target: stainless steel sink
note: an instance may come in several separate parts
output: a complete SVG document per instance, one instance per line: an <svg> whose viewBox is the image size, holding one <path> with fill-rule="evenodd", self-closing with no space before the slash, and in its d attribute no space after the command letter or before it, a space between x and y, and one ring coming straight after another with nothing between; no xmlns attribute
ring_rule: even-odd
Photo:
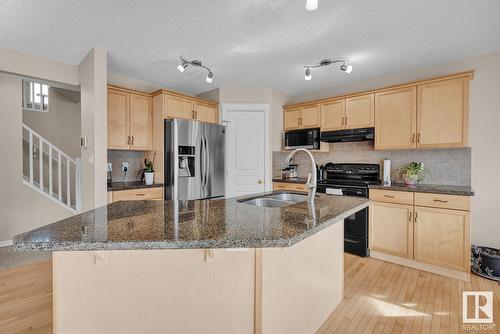
<svg viewBox="0 0 500 334"><path fill-rule="evenodd" d="M267 198L277 199L277 200L294 202L295 203L302 202L307 200L307 196L305 195L296 194L290 193L278 193L280 194L270 195L272 196L267 196Z"/></svg>
<svg viewBox="0 0 500 334"><path fill-rule="evenodd" d="M268 195L247 200L239 201L242 203L256 206L265 207L281 207L294 204L296 203L303 202L307 200L307 196L303 195L287 193L280 193L273 195Z"/></svg>

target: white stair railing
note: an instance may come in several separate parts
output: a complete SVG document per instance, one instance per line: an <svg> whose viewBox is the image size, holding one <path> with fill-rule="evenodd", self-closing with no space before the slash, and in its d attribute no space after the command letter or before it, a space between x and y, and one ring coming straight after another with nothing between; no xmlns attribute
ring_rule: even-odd
<svg viewBox="0 0 500 334"><path fill-rule="evenodd" d="M23 182L30 187L75 213L81 212L80 184L80 158L74 159L70 157L60 149L23 123L23 151L24 162L28 166L23 166Z"/></svg>

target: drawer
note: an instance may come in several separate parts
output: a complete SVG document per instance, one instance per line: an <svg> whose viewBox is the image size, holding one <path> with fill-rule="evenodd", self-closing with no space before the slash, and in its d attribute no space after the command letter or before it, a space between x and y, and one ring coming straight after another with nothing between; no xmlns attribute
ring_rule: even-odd
<svg viewBox="0 0 500 334"><path fill-rule="evenodd" d="M419 193L415 193L415 205L418 206L433 207L438 208L451 209L467 211L470 211L470 196L447 195L441 194Z"/></svg>
<svg viewBox="0 0 500 334"><path fill-rule="evenodd" d="M288 190L292 189L291 186L292 185L291 183L279 182L273 182L273 189L276 190Z"/></svg>
<svg viewBox="0 0 500 334"><path fill-rule="evenodd" d="M305 184L301 184L294 183L290 185L292 186L291 187L290 189L295 191L308 192L308 189L306 189Z"/></svg>
<svg viewBox="0 0 500 334"><path fill-rule="evenodd" d="M375 189L369 189L369 199L379 202L396 203L400 204L413 205L413 192L395 191Z"/></svg>
<svg viewBox="0 0 500 334"><path fill-rule="evenodd" d="M118 191L113 191L113 201L128 200L163 200L163 187L157 187L155 188L149 188L137 189Z"/></svg>

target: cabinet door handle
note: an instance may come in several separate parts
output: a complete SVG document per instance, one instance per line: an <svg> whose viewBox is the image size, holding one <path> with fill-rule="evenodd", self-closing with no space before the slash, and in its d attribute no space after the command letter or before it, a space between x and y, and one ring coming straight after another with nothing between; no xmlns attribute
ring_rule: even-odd
<svg viewBox="0 0 500 334"><path fill-rule="evenodd" d="M389 198L395 198L395 196L389 195L384 195L384 197Z"/></svg>
<svg viewBox="0 0 500 334"><path fill-rule="evenodd" d="M417 143L420 143L420 139L421 135L422 134L418 133L417 138Z"/></svg>
<svg viewBox="0 0 500 334"><path fill-rule="evenodd" d="M341 122L342 126L344 126L344 117L342 117Z"/></svg>
<svg viewBox="0 0 500 334"><path fill-rule="evenodd" d="M147 194L143 193L140 193L136 194L136 196L144 196Z"/></svg>
<svg viewBox="0 0 500 334"><path fill-rule="evenodd" d="M130 145L130 142L131 138L132 137L128 136L127 144Z"/></svg>
<svg viewBox="0 0 500 334"><path fill-rule="evenodd" d="M197 119L197 111L195 111L195 119Z"/></svg>
<svg viewBox="0 0 500 334"><path fill-rule="evenodd" d="M348 123L348 116L346 116L345 119L345 124L347 127Z"/></svg>
<svg viewBox="0 0 500 334"><path fill-rule="evenodd" d="M414 132L412 135L411 143L415 143L415 138L416 136Z"/></svg>
<svg viewBox="0 0 500 334"><path fill-rule="evenodd" d="M409 211L409 222L412 222L412 213L413 212Z"/></svg>
<svg viewBox="0 0 500 334"><path fill-rule="evenodd" d="M446 203L449 201L445 200L435 199L432 201L442 203Z"/></svg>
<svg viewBox="0 0 500 334"><path fill-rule="evenodd" d="M131 145L134 145L134 136L132 136L131 139Z"/></svg>
<svg viewBox="0 0 500 334"><path fill-rule="evenodd" d="M418 212L415 212L414 217L414 223L417 223L418 222L417 218L418 220Z"/></svg>

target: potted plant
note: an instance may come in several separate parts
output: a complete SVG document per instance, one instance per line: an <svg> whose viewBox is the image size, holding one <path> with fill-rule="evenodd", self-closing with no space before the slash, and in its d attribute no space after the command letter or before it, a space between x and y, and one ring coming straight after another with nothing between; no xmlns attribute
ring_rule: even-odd
<svg viewBox="0 0 500 334"><path fill-rule="evenodd" d="M401 174L405 185L414 185L423 180L430 172L426 170L423 163L419 162L412 162L405 166L401 167L398 171L398 175Z"/></svg>
<svg viewBox="0 0 500 334"><path fill-rule="evenodd" d="M154 168L153 163L154 162L150 161L148 161L145 157L144 162L145 167L141 169L138 173L141 177L141 182L144 178L145 185L152 185L154 182ZM153 161L156 155L156 152L153 158Z"/></svg>

